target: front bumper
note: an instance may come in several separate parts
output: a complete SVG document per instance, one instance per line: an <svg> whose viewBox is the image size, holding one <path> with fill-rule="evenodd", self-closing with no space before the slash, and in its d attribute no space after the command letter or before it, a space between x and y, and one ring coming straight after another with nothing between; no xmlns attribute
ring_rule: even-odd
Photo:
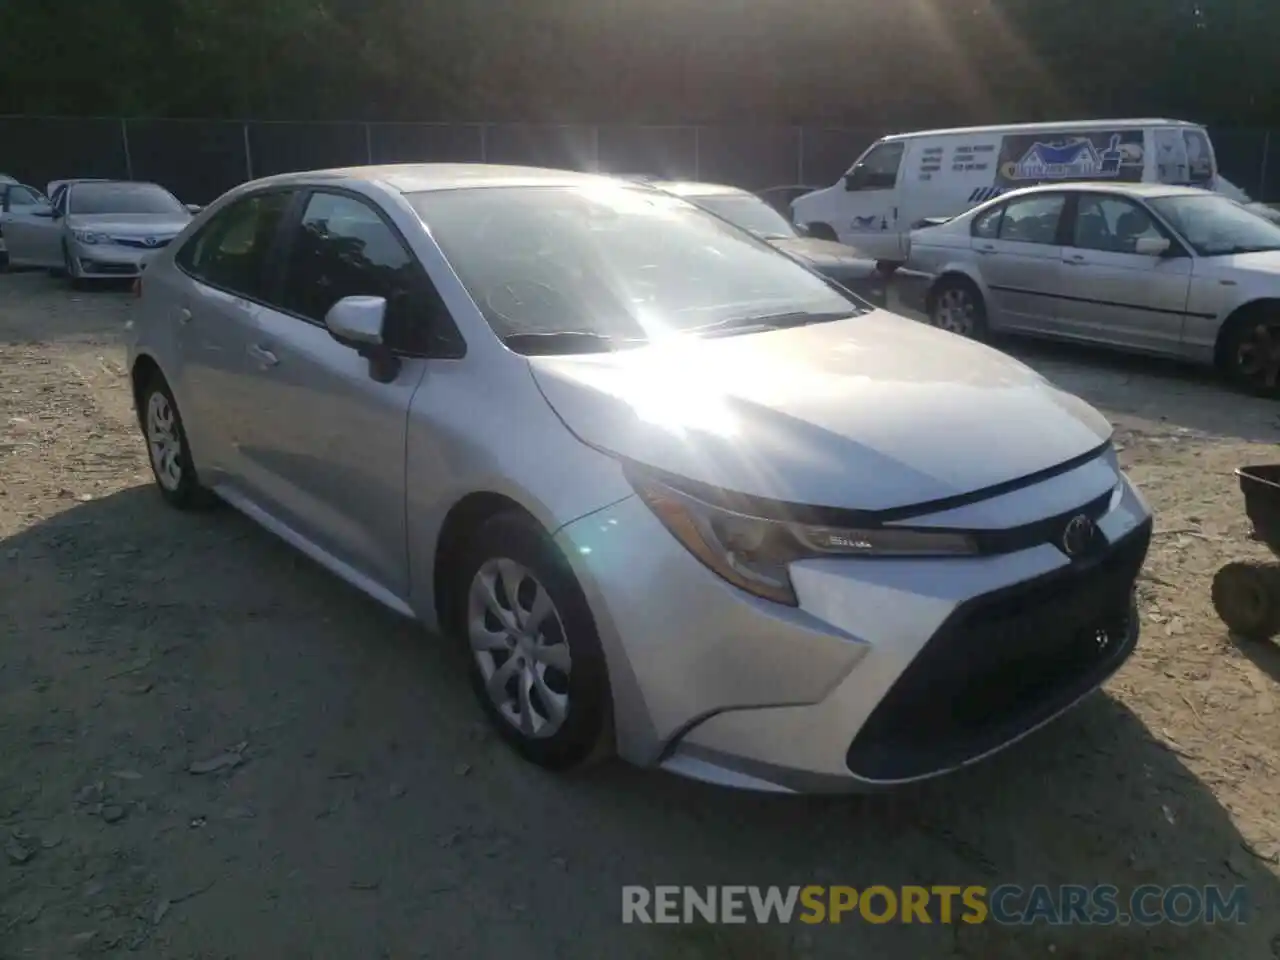
<svg viewBox="0 0 1280 960"><path fill-rule="evenodd" d="M1101 685L1130 655L1138 637L1132 590L1148 547L1151 528L1148 508L1108 455L1043 483L932 518L938 526L1002 525L1069 512L1101 495L1107 506L1096 522L1109 544L1105 554L1074 564L1051 542L1009 554L963 559L921 560L823 559L792 565L799 609L759 601L724 583L686 552L635 497L570 525L557 535L593 607L613 686L619 753L627 760L726 785L787 792L859 791L933 777L983 759L1052 720Z"/></svg>
<svg viewBox="0 0 1280 960"><path fill-rule="evenodd" d="M163 244L148 248L107 243L89 244L71 242L70 250L82 277L90 279L131 278L139 276L148 257L161 248Z"/></svg>

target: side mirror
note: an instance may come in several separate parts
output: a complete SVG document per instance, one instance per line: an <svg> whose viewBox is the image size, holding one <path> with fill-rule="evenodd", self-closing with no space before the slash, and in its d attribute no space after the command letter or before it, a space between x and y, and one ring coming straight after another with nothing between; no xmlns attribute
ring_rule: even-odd
<svg viewBox="0 0 1280 960"><path fill-rule="evenodd" d="M849 192L856 191L860 185L863 178L859 176L860 170L856 167L851 171L844 175L844 189Z"/></svg>
<svg viewBox="0 0 1280 960"><path fill-rule="evenodd" d="M202 210L202 205L198 204L188 203L184 205L188 212L194 215L198 213Z"/></svg>
<svg viewBox="0 0 1280 960"><path fill-rule="evenodd" d="M336 341L351 348L368 361L370 377L381 383L391 383L398 374L400 367L399 357L384 343L384 326L387 303L384 298L375 296L349 296L337 301L325 315L325 326Z"/></svg>
<svg viewBox="0 0 1280 960"><path fill-rule="evenodd" d="M55 217L55 211L51 205L43 204L34 206L30 215L41 218L52 219Z"/></svg>
<svg viewBox="0 0 1280 960"><path fill-rule="evenodd" d="M1166 237L1140 237L1135 240L1135 253L1143 256L1160 257L1165 256L1171 248L1171 242Z"/></svg>

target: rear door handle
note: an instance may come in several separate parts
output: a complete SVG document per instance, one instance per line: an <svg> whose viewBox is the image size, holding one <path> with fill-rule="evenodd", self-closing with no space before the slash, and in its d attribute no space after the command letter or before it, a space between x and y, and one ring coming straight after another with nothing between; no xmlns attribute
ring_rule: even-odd
<svg viewBox="0 0 1280 960"><path fill-rule="evenodd" d="M254 344L247 348L248 354L260 364L264 368L277 366L279 361L275 354L260 345Z"/></svg>

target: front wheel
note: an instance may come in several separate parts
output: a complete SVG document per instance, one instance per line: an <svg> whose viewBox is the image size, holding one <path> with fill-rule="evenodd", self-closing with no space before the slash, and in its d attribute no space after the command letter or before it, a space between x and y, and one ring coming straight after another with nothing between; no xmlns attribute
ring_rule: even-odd
<svg viewBox="0 0 1280 960"><path fill-rule="evenodd" d="M64 244L63 248L64 260L64 265L62 269L62 273L68 280L73 289L82 289L85 283L84 279L81 275L75 260L72 256L68 247Z"/></svg>
<svg viewBox="0 0 1280 960"><path fill-rule="evenodd" d="M588 604L569 566L545 532L532 519L516 513L498 515L482 525L472 537L459 572L458 589L465 591L454 608L466 619L455 625L469 643L471 681L484 712L499 734L527 760L553 770L568 769L609 753L610 694L603 652Z"/></svg>
<svg viewBox="0 0 1280 960"><path fill-rule="evenodd" d="M1246 392L1261 396L1275 396L1280 394L1280 312L1251 311L1231 319L1223 332L1219 361L1222 372L1236 387Z"/></svg>
<svg viewBox="0 0 1280 960"><path fill-rule="evenodd" d="M968 280L943 280L932 294L929 315L930 323L937 328L976 340L984 338L986 333L986 311L982 296L975 286Z"/></svg>
<svg viewBox="0 0 1280 960"><path fill-rule="evenodd" d="M214 495L200 484L194 465L188 440L176 402L168 385L162 376L156 373L144 388L140 397L139 409L153 475L162 497L177 509L193 509L207 507L215 502Z"/></svg>

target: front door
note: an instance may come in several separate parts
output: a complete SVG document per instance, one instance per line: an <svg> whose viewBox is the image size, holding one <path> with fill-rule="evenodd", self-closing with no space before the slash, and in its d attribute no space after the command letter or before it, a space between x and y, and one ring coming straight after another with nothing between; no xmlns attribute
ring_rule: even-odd
<svg viewBox="0 0 1280 960"><path fill-rule="evenodd" d="M870 260L898 261L904 258L903 231L900 221L900 183L906 144L903 140L876 144L861 157L844 177L843 192L837 194L837 212L832 225L841 241L851 246Z"/></svg>
<svg viewBox="0 0 1280 960"><path fill-rule="evenodd" d="M344 565L373 593L402 600L408 595L405 519L405 463L408 409L431 360L405 355L396 379L386 384L370 377L369 362L331 337L323 321L332 305L348 295L382 296L387 302L386 328L389 339L422 315L423 270L398 234L366 200L348 194L317 191L308 198L297 228L292 228L277 309L264 312L258 338L252 346L256 366L248 395L252 405L244 448L253 494L268 511Z"/></svg>
<svg viewBox="0 0 1280 960"><path fill-rule="evenodd" d="M988 319L992 327L1046 333L1056 333L1063 305L1061 298L1063 281L1062 246L1059 232L1067 197L1060 193L1042 193L1011 200L1001 206L998 219L992 213L975 221L973 248L978 255L977 265L987 286L991 302Z"/></svg>
<svg viewBox="0 0 1280 960"><path fill-rule="evenodd" d="M1191 256L1154 256L1135 252L1140 239L1166 239L1174 252L1181 252L1181 244L1163 230L1140 204L1116 194L1081 194L1069 243L1063 250L1064 276L1073 296L1064 320L1065 332L1071 336L1141 351L1175 355L1179 353L1192 269Z"/></svg>
<svg viewBox="0 0 1280 960"><path fill-rule="evenodd" d="M60 212L56 206L52 206L32 188L17 186L10 188L10 208L4 215L3 229L12 265L51 267L63 266L64 261L61 242L63 226Z"/></svg>

